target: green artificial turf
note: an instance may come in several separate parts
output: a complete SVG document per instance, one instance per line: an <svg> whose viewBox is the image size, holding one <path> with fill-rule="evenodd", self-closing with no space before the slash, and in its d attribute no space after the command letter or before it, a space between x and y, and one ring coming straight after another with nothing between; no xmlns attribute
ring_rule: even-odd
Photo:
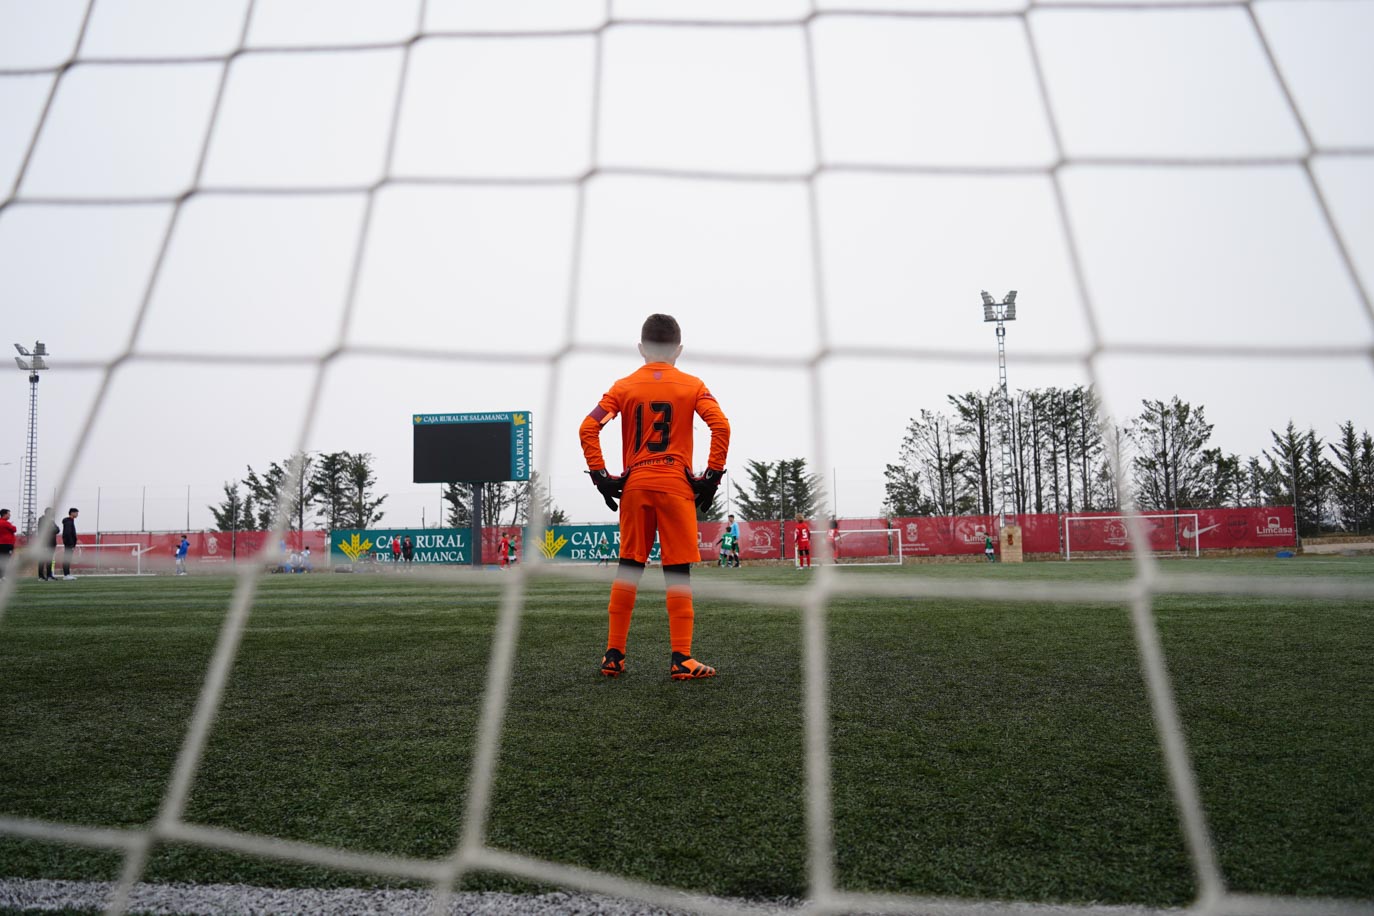
<svg viewBox="0 0 1374 916"><path fill-rule="evenodd" d="M1122 606L848 598L831 603L827 619L836 880L843 889L960 897L1165 905L1185 904L1196 892L1168 785L1128 614ZM598 678L610 570L604 583L536 579L527 591L487 835L491 847L676 887L750 899L807 895L801 617L798 608L698 597L695 653L722 676L685 684L667 679L668 631L656 569L648 572L631 634L625 678ZM185 815L190 822L356 850L429 858L450 853L459 835L503 577L494 574L441 583L395 575L266 577L262 582ZM1374 602L1160 595L1155 614L1221 867L1236 891L1374 899ZM231 579L165 577L21 583L0 625L0 814L76 824L135 827L155 818L234 588ZM360 886L405 883L181 845L159 845L148 864L148 879L298 886ZM1013 581L1122 581L1133 573L1127 562L846 569L841 575ZM113 853L0 837L0 877L107 878L119 874ZM1374 580L1372 559L1178 561L1170 572ZM799 586L808 575L788 568L701 569L696 579ZM502 876L471 875L468 888L524 888Z"/></svg>

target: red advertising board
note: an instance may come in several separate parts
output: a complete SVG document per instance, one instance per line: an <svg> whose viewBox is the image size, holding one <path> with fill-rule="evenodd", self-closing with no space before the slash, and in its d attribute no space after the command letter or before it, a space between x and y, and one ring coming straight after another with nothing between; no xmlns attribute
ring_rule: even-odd
<svg viewBox="0 0 1374 916"><path fill-rule="evenodd" d="M188 532L188 562L209 565L249 559L260 553L268 542L270 532L252 531L232 532ZM171 565L182 535L177 533L120 532L102 532L98 534L78 534L78 545L137 545L145 566ZM303 546L309 546L317 564L326 563L328 554L328 531L292 531L279 538L275 554L299 552Z"/></svg>
<svg viewBox="0 0 1374 916"><path fill-rule="evenodd" d="M727 527L726 522L698 522L698 549L703 562L717 562L720 556L721 540Z"/></svg>
<svg viewBox="0 0 1374 916"><path fill-rule="evenodd" d="M521 526L502 526L500 527L483 527L482 532L482 557L483 563L489 565L500 565L501 539L502 534L507 535L509 548L514 548L515 557L517 562L524 556L526 545L522 536L523 532ZM507 554L509 560L510 550L508 549Z"/></svg>
<svg viewBox="0 0 1374 916"><path fill-rule="evenodd" d="M991 534L995 543L997 536L996 518L988 516L956 516L952 517L913 517L892 519L892 526L901 533L903 554L907 557L983 554L986 536Z"/></svg>
<svg viewBox="0 0 1374 916"><path fill-rule="evenodd" d="M1275 507L1180 510L1177 514L1143 513L1162 517L1140 519L1152 551L1192 552L1195 544L1201 550L1292 548L1297 543L1293 507ZM987 534L997 540L997 519L991 516L958 516L952 517L848 518L840 520L839 554L858 551L857 555L881 555L891 552L889 528L899 532L904 557L982 555ZM1130 550L1129 530L1119 513L1086 513L1074 515L1028 514L1017 516L1025 554L1062 554L1065 538L1072 553L1124 553ZM188 560L192 568L229 564L236 559L274 561L309 545L316 568L329 564L329 533L324 531L288 532L269 547L269 532L241 531L237 532L189 532ZM98 552L113 558L124 554L109 545L128 545L146 568L171 567L181 533L103 532L79 534L80 545L100 544L109 549ZM740 558L748 560L787 560L795 557L795 521L740 521ZM520 556L541 546L523 540L536 534L516 527L484 528L484 559L493 564L502 531L518 538ZM703 562L716 562L726 522L701 522L697 543ZM829 527L822 518L810 522L816 554ZM607 529L613 536L614 526L592 526ZM97 551L86 560L96 562Z"/></svg>
<svg viewBox="0 0 1374 916"><path fill-rule="evenodd" d="M1290 507L1233 508L1181 510L1176 514L1146 513L1139 518L1152 551L1180 551L1234 549L1258 549L1291 547L1297 544L1294 510ZM1122 552L1130 550L1129 530L1125 520L1108 512L1065 516L1064 529L1070 552Z"/></svg>
<svg viewBox="0 0 1374 916"><path fill-rule="evenodd" d="M1295 515L1293 506L1268 508L1222 509L1197 510L1198 539L1201 549L1292 547L1297 545Z"/></svg>
<svg viewBox="0 0 1374 916"><path fill-rule="evenodd" d="M1016 523L1021 527L1022 537L1023 554L1061 554L1060 523L1060 516L1056 514L1024 514L1016 517Z"/></svg>
<svg viewBox="0 0 1374 916"><path fill-rule="evenodd" d="M739 551L742 560L776 559L781 556L782 542L781 530L778 521L749 522L739 521L740 535ZM715 562L719 557L721 540L728 526L726 522L704 522L698 522L698 548L703 562Z"/></svg>
<svg viewBox="0 0 1374 916"><path fill-rule="evenodd" d="M1064 535L1069 555L1121 551L1131 550L1131 530L1127 520L1118 516L1102 516L1066 515L1064 521ZM1162 516L1145 514L1137 518L1139 529L1144 533L1149 550L1156 552L1192 552L1197 544L1192 515L1172 515Z"/></svg>

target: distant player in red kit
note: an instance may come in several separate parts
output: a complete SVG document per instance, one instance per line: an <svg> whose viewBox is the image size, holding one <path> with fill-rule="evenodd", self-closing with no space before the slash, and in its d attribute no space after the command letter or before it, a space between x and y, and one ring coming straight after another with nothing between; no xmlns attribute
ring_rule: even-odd
<svg viewBox="0 0 1374 916"><path fill-rule="evenodd" d="M797 515L794 539L797 568L811 568L810 552L811 532L808 524L801 515Z"/></svg>

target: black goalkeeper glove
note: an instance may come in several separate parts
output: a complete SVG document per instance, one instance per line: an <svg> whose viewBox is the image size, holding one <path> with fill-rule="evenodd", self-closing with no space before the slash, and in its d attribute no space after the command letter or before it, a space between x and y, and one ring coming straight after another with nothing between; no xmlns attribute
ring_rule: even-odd
<svg viewBox="0 0 1374 916"><path fill-rule="evenodd" d="M706 512L710 507L715 497L725 473L725 469L717 470L708 469L699 477L689 477L694 493L694 502L699 511Z"/></svg>
<svg viewBox="0 0 1374 916"><path fill-rule="evenodd" d="M604 468L596 471L589 471L593 483L604 498L607 506L613 511L618 511L618 506L616 500L622 496L626 475L617 477L611 476Z"/></svg>

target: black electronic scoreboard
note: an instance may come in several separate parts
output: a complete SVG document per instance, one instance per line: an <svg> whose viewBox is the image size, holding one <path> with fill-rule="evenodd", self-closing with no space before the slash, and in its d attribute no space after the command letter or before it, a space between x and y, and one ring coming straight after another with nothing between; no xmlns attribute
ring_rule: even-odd
<svg viewBox="0 0 1374 916"><path fill-rule="evenodd" d="M413 466L415 483L438 483L528 481L531 469L530 413L526 411L450 414L413 414L414 443Z"/></svg>

